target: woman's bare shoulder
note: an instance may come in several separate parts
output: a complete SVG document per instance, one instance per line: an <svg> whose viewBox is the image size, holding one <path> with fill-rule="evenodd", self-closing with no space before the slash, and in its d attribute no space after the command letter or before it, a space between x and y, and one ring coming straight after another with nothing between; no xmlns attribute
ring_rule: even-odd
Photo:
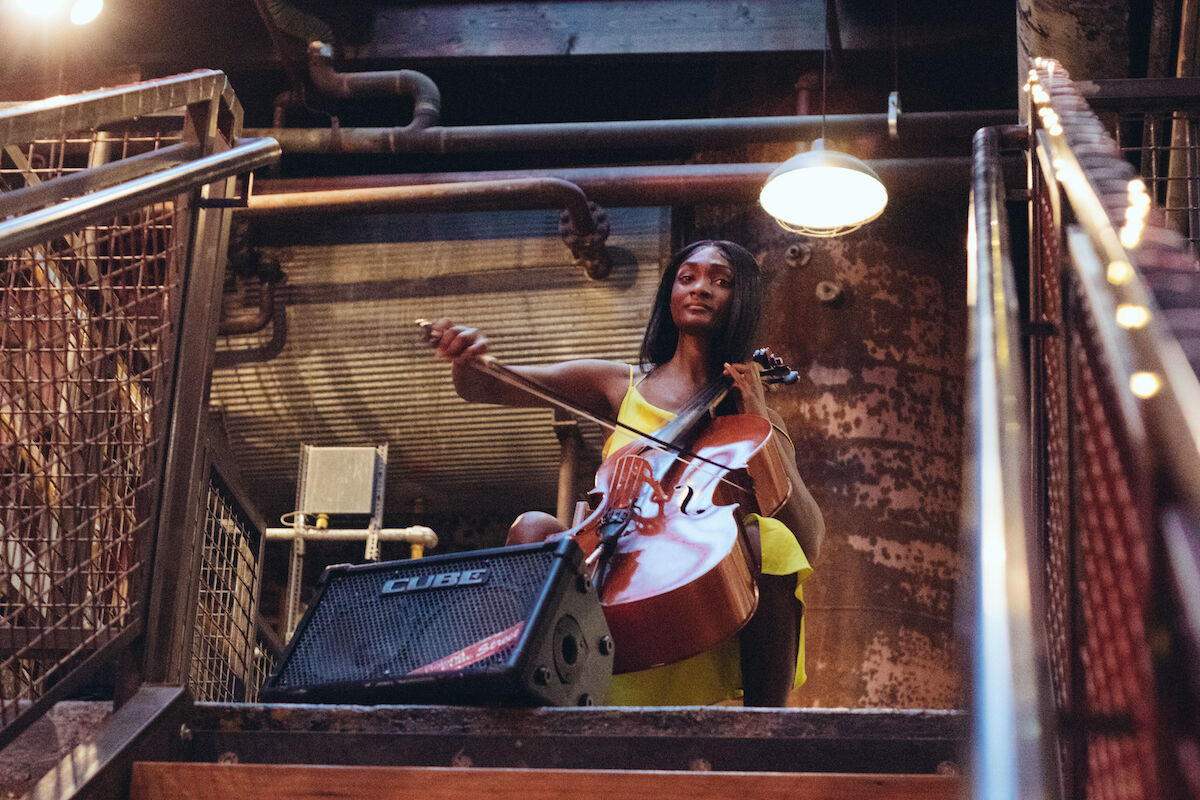
<svg viewBox="0 0 1200 800"><path fill-rule="evenodd" d="M614 414L623 397L629 382L630 366L624 363L599 359L575 359L544 367L531 367L523 369L523 373L555 390L575 399L593 411L609 415Z"/></svg>

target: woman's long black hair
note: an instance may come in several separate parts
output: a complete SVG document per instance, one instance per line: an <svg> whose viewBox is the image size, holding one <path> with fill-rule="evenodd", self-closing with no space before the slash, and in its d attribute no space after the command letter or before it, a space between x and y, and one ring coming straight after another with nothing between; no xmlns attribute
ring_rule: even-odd
<svg viewBox="0 0 1200 800"><path fill-rule="evenodd" d="M733 273L731 306L725 329L714 337L710 369L719 370L722 364L745 362L750 356L754 344L753 340L760 317L762 280L760 267L754 256L742 246L726 240L701 240L687 245L673 255L662 275L640 351L641 365L655 367L666 363L673 356L678 342L678 329L671 316L670 305L671 292L680 265L699 249L710 246L719 251L729 263Z"/></svg>

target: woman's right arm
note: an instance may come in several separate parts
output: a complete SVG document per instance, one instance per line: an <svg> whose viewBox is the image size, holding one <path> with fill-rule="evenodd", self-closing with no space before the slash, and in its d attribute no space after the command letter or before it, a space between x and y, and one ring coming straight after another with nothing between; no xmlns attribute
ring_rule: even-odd
<svg viewBox="0 0 1200 800"><path fill-rule="evenodd" d="M488 355L488 338L478 329L454 323L444 317L433 324L430 335L437 357L451 363L453 383L458 394L465 400L512 406L549 407L549 403L474 367L476 361ZM594 359L579 359L546 366L507 367L513 372L577 403L593 413L614 417L628 381L628 367L619 363Z"/></svg>

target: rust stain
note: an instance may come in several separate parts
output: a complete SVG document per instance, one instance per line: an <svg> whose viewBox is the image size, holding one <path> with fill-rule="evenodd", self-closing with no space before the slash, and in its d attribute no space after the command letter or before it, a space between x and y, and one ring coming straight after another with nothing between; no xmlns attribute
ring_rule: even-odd
<svg viewBox="0 0 1200 800"><path fill-rule="evenodd" d="M961 702L959 686L955 675L945 670L945 647L917 630L901 626L894 637L879 632L867 648L861 670L865 691L859 702L867 707L910 707L921 704L929 704L933 707L953 707Z"/></svg>

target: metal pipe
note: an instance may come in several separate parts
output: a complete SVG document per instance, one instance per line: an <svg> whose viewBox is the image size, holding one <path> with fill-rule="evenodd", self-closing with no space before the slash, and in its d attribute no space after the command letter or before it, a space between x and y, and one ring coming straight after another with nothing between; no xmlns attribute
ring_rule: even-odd
<svg viewBox="0 0 1200 800"><path fill-rule="evenodd" d="M367 529L318 529L314 527L305 527L298 535L294 528L266 528L264 533L268 540L291 540L299 536L308 541L365 541L370 533ZM382 528L376 532L379 541L396 541L419 544L428 549L436 547L439 539L433 530L425 526L411 526L406 528Z"/></svg>
<svg viewBox="0 0 1200 800"><path fill-rule="evenodd" d="M279 128L246 129L245 136L276 138L286 153L453 153L515 150L567 150L681 146L693 148L722 148L753 142L798 141L820 137L823 129L829 139L873 133L882 138L888 136L888 116L885 112L864 114L751 117L708 119L651 120L497 125L490 126L379 127L301 129ZM898 136L908 139L969 138L978 128L1014 122L1018 116L1016 110L992 110L988 111L916 112L902 114L898 121Z"/></svg>
<svg viewBox="0 0 1200 800"><path fill-rule="evenodd" d="M565 208L566 221L562 233L575 258L593 279L605 277L611 271L611 261L604 246L608 231L606 215L592 204L580 188L571 182L555 177L518 177L504 180L342 189L293 193L281 193L251 196L246 207L237 211L241 216L258 217L282 214L348 212L483 210L510 209L518 206L528 208Z"/></svg>
<svg viewBox="0 0 1200 800"><path fill-rule="evenodd" d="M331 96L341 98L375 96L411 96L414 101L413 118L409 125L396 130L405 133L420 130L436 124L440 118L440 91L432 79L422 73L411 70L397 70L349 73L339 73L332 66L332 46L318 41L309 43L309 76L318 91Z"/></svg>
<svg viewBox="0 0 1200 800"><path fill-rule="evenodd" d="M126 211L170 198L184 191L271 164L279 158L279 145L271 139L240 140L236 148L203 158L21 216L0 222L0 254L12 253L50 239L66 230L76 230Z"/></svg>
<svg viewBox="0 0 1200 800"><path fill-rule="evenodd" d="M275 281L261 281L260 288L259 309L255 315L244 318L238 318L222 319L218 325L218 336L243 335L259 332L274 318L275 310Z"/></svg>
<svg viewBox="0 0 1200 800"><path fill-rule="evenodd" d="M249 199L246 207L234 210L238 215L252 218L282 214L306 213L395 211L401 205L405 211L452 210L479 210L511 208L518 200L526 207L565 207L578 221L582 231L589 232L595 228L587 203L587 197L577 185L558 178L540 177L468 182L386 186L367 188L341 188L329 190L266 194L255 193Z"/></svg>
<svg viewBox="0 0 1200 800"><path fill-rule="evenodd" d="M584 442L580 433L578 421L560 409L555 409L553 427L560 446L560 454L556 509L556 517L564 525L570 527L577 495L576 488L578 481L580 461L584 448Z"/></svg>
<svg viewBox="0 0 1200 800"><path fill-rule="evenodd" d="M636 166L542 170L395 174L287 179L265 179L256 181L251 207L275 193L292 194L353 189L363 190L429 184L441 185L536 178L556 177L577 186L590 199L608 207L659 206L711 203L755 202L765 178L779 165L772 163L734 163L730 164ZM889 187L889 191L945 189L966 191L969 180L971 158L888 159L867 161Z"/></svg>

